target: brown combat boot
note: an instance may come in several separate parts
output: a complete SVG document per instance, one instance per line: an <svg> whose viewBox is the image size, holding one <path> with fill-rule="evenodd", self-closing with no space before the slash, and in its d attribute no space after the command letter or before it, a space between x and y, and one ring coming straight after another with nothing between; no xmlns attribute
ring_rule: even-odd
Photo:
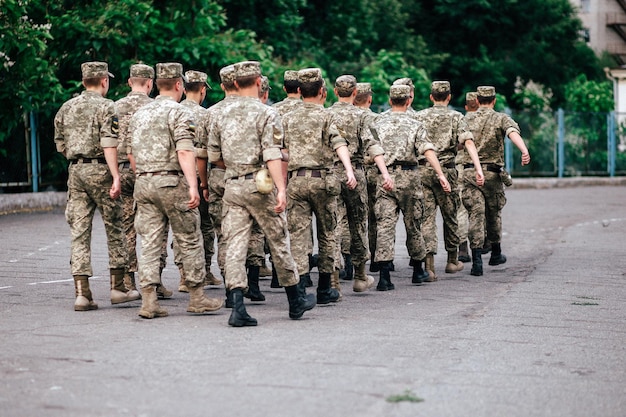
<svg viewBox="0 0 626 417"><path fill-rule="evenodd" d="M74 310L77 311L87 311L94 310L98 309L98 305L93 301L92 294L89 287L89 283L88 276L84 275L74 275L75 290L76 300L75 299Z"/></svg>
<svg viewBox="0 0 626 417"><path fill-rule="evenodd" d="M202 284L194 286L192 283L187 282L186 286L189 291L190 299L187 312L196 313L201 313L215 311L221 309L223 306L223 300L216 298L209 298L205 296Z"/></svg>
<svg viewBox="0 0 626 417"><path fill-rule="evenodd" d="M140 298L141 298L141 294L137 288L136 283L135 276L134 272L127 272L124 276L123 280L125 288L128 291L135 291L138 293Z"/></svg>
<svg viewBox="0 0 626 417"><path fill-rule="evenodd" d="M464 267L463 263L458 260L458 254L457 250L451 250L453 251L448 251L448 255L447 262L445 269L446 274L447 273L455 273L461 271Z"/></svg>
<svg viewBox="0 0 626 417"><path fill-rule="evenodd" d="M163 317L168 316L167 310L161 308L157 300L157 294L155 285L150 285L143 289L142 305L138 315L142 317L147 319L151 319L157 317Z"/></svg>
<svg viewBox="0 0 626 417"><path fill-rule="evenodd" d="M429 276L429 277L426 282L433 282L437 280L438 278L436 274L435 273L434 258L434 254L429 252L426 256L425 261L425 269Z"/></svg>
<svg viewBox="0 0 626 417"><path fill-rule="evenodd" d="M339 294L339 299L338 297L337 301L341 301L342 299L342 295L339 276L339 272L340 271L336 270L331 274L331 288L337 290Z"/></svg>
<svg viewBox="0 0 626 417"><path fill-rule="evenodd" d="M216 285L214 286L222 285L222 280L219 279L209 270L206 271L206 276L203 284L204 286L211 285Z"/></svg>
<svg viewBox="0 0 626 417"><path fill-rule="evenodd" d="M371 276L366 275L365 270L365 262L360 264L355 264L354 267L355 272L354 273L353 292L362 292L366 291L374 285L375 279Z"/></svg>
<svg viewBox="0 0 626 417"><path fill-rule="evenodd" d="M183 292L185 293L189 292L189 290L186 284L186 281L184 268L182 264L177 266L179 267L178 268L180 273L180 278L178 290L179 292Z"/></svg>
<svg viewBox="0 0 626 417"><path fill-rule="evenodd" d="M121 268L116 269L110 269L111 295L111 304L117 304L124 303L140 299L141 297L138 291L134 290L128 291L124 283L124 279L125 271Z"/></svg>

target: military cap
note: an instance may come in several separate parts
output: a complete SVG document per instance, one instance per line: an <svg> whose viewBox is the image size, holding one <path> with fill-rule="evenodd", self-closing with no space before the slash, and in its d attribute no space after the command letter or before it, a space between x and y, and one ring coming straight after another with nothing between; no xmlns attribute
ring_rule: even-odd
<svg viewBox="0 0 626 417"><path fill-rule="evenodd" d="M495 87L491 86L479 86L477 89L477 95L481 97L495 97L496 94Z"/></svg>
<svg viewBox="0 0 626 417"><path fill-rule="evenodd" d="M411 88L407 85L392 85L390 88L390 98L393 99L406 99L410 98Z"/></svg>
<svg viewBox="0 0 626 417"><path fill-rule="evenodd" d="M231 65L226 66L221 69L220 70L219 74L221 82L226 85L231 84L233 84L235 80L235 66L231 64Z"/></svg>
<svg viewBox="0 0 626 417"><path fill-rule="evenodd" d="M246 77L255 75L260 76L261 74L260 63L256 61L242 61L234 64L235 70L235 74L236 78Z"/></svg>
<svg viewBox="0 0 626 417"><path fill-rule="evenodd" d="M109 77L114 77L114 75L108 71L108 64L105 62L99 62L95 61L93 62L86 62L81 65L82 79L94 78Z"/></svg>
<svg viewBox="0 0 626 417"><path fill-rule="evenodd" d="M393 83L393 85L407 85L412 88L414 88L414 86L413 82L411 78L399 78L401 79L396 79Z"/></svg>
<svg viewBox="0 0 626 417"><path fill-rule="evenodd" d="M206 73L198 71L192 70L188 70L185 74L188 83L202 83L206 84L209 88L211 88L207 81L208 77Z"/></svg>
<svg viewBox="0 0 626 417"><path fill-rule="evenodd" d="M269 81L267 76L262 76L261 79L261 92L263 92L263 93L270 90L271 88L269 84Z"/></svg>
<svg viewBox="0 0 626 417"><path fill-rule="evenodd" d="M468 102L475 101L477 98L477 92L469 92L467 93L466 94L466 98L465 96L466 102Z"/></svg>
<svg viewBox="0 0 626 417"><path fill-rule="evenodd" d="M350 94L355 90L357 83L357 78L352 75L342 75L336 79L335 83L335 87L339 93Z"/></svg>
<svg viewBox="0 0 626 417"><path fill-rule="evenodd" d="M130 66L130 78L140 78L153 79L155 74L154 69L150 66L143 64L135 64Z"/></svg>
<svg viewBox="0 0 626 417"><path fill-rule="evenodd" d="M298 81L298 71L292 70L288 70L284 72L284 81Z"/></svg>
<svg viewBox="0 0 626 417"><path fill-rule="evenodd" d="M363 82L364 83L357 83L356 87L357 91L357 94L372 94L371 83L367 83Z"/></svg>
<svg viewBox="0 0 626 417"><path fill-rule="evenodd" d="M447 81L433 81L431 85L431 92L434 93L446 93L450 92L450 83Z"/></svg>
<svg viewBox="0 0 626 417"><path fill-rule="evenodd" d="M187 83L187 79L183 73L183 68L182 64L178 63L156 63L156 79L169 79L182 78Z"/></svg>
<svg viewBox="0 0 626 417"><path fill-rule="evenodd" d="M322 76L321 69L317 68L305 68L307 69L302 69L298 71L298 79L300 83L311 83L322 80Z"/></svg>

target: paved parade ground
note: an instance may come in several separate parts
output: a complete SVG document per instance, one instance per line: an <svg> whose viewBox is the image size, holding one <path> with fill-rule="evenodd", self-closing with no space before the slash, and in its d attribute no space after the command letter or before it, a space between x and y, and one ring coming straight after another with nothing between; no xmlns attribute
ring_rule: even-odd
<svg viewBox="0 0 626 417"><path fill-rule="evenodd" d="M403 230L398 229L396 271L391 273L396 291L353 294L350 282L343 281L343 302L315 308L298 321L289 320L285 291L270 288L269 280L260 281L266 303L246 303L249 313L260 321L257 328L232 328L227 325L230 309L200 316L185 313L189 295L175 292L173 299L160 302L171 316L146 321L137 315L141 301L111 307L104 231L99 215L94 222L92 291L100 309L89 312L73 312L74 290L69 268L70 239L62 208L41 212L0 215L0 415L5 417L54 416L192 416L473 417L626 417L626 186L596 186L507 189L508 202L503 212L503 252L509 260L504 265L487 266L489 255L484 255L485 275L478 277L469 276L470 263L459 274L444 274L446 257L441 238L435 259L439 281L418 286L412 286ZM167 288L177 289L178 274L171 251L163 278ZM224 296L222 286L206 289L209 296Z"/></svg>

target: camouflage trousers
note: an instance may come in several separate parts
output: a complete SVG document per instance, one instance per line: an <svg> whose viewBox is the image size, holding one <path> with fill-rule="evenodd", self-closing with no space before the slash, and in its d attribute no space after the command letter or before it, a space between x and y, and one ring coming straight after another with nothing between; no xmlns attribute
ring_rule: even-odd
<svg viewBox="0 0 626 417"><path fill-rule="evenodd" d="M122 208L120 199L114 200L110 198L109 191L112 185L112 177L106 164L77 163L79 164L70 164L68 171L68 189L65 216L70 227L71 237L71 252L70 256L71 274L92 276L93 272L91 264L91 245L92 225L94 214L97 207L103 220L107 241L109 264L109 269L126 269L128 260L127 250L122 223Z"/></svg>
<svg viewBox="0 0 626 417"><path fill-rule="evenodd" d="M332 195L326 190L326 178L310 177L311 170L306 170L306 176L293 176L289 179L288 188L288 221L291 247L298 270L305 274L309 269L309 261L308 254L312 253L312 244L311 227L313 214L315 214L319 258L318 259L318 269L320 273L333 273L337 264L336 215L337 195Z"/></svg>
<svg viewBox="0 0 626 417"><path fill-rule="evenodd" d="M339 199L344 203L349 231L349 240L350 246L349 252L342 246L342 252L351 254L353 264L358 265L363 264L368 261L370 257L368 241L368 229L367 225L368 211L368 206L367 183L365 172L363 168L354 169L354 174L357 181L357 186L351 190L347 185L347 176L343 167L335 168L335 173L341 182L341 192Z"/></svg>
<svg viewBox="0 0 626 417"><path fill-rule="evenodd" d="M417 170L401 170L398 166L396 169L388 167L390 175L395 183L394 190L388 191L382 187L382 176L379 176L376 196L375 209L377 228L377 241L374 262L393 261L395 253L395 233L400 211L402 212L406 233L406 244L408 253L411 259L422 261L426 255L424 240L421 231L421 220L423 216L423 196Z"/></svg>
<svg viewBox="0 0 626 417"><path fill-rule="evenodd" d="M437 227L436 220L437 208L438 206L443 220L443 233L446 251L457 250L459 244L457 215L459 206L462 205L459 197L457 183L458 185L456 168L449 168L441 167L451 186L451 193L444 192L434 169L429 166L420 166L420 179L424 196L424 216L422 222L421 229L427 253L436 254L438 246Z"/></svg>
<svg viewBox="0 0 626 417"><path fill-rule="evenodd" d="M464 170L464 187L462 199L464 205L468 212L469 222L469 234L470 248L475 249L482 248L486 239L492 243L501 243L502 226L501 212L506 203L506 199L504 191L504 187L499 174L484 170L485 182L482 187L477 186L475 180L475 170L473 168Z"/></svg>
<svg viewBox="0 0 626 417"><path fill-rule="evenodd" d="M180 261L184 269L187 282L194 284L201 284L204 280L206 275L203 244L200 228L200 217L197 209L190 209L186 206L189 199L189 187L184 177L180 176L139 176L136 181L134 195L137 206L135 226L137 231L141 238L141 255L139 263L140 286L144 288L150 285L161 283L160 274L161 257L163 243L168 231L168 223L171 227L174 241L176 242L175 255L180 257Z"/></svg>
<svg viewBox="0 0 626 417"><path fill-rule="evenodd" d="M122 217L122 226L124 231L128 254L128 272L137 272L137 259L136 244L137 246L136 231L134 225L136 209L135 202L133 196L135 181L135 174L128 165L124 166L120 164L121 193ZM124 164L130 164L128 162Z"/></svg>
<svg viewBox="0 0 626 417"><path fill-rule="evenodd" d="M337 208L336 212L337 224L336 235L340 253L345 254L350 254L351 242L351 237L349 224L347 215L347 211L346 206L344 202L341 198L337 198Z"/></svg>
<svg viewBox="0 0 626 417"><path fill-rule="evenodd" d="M376 251L376 217L374 207L376 199L377 182L380 174L376 165L366 165L365 168L367 185L368 203L368 231L369 249L372 256Z"/></svg>
<svg viewBox="0 0 626 417"><path fill-rule="evenodd" d="M208 204L208 212L213 229L214 235L214 239L217 240L217 261L218 265L223 277L224 275L225 253L225 247L221 228L222 222L222 211L223 207L222 200L224 193L224 189L225 185L224 180L224 170L219 168L211 167L208 176L208 186L209 196L207 204ZM215 246L214 241L211 241L210 245Z"/></svg>
<svg viewBox="0 0 626 417"><path fill-rule="evenodd" d="M247 288L247 277L245 265L253 224L256 220L267 240L279 282L284 287L296 285L299 281L298 270L291 254L288 241L287 220L284 212L279 214L275 213L276 197L274 193L268 194L262 194L257 191L255 180L239 178L233 179L227 179L223 199L222 233L225 241L225 280L227 289Z"/></svg>
<svg viewBox="0 0 626 417"><path fill-rule="evenodd" d="M462 203L463 187L463 175L464 169L462 164L458 164L456 167L458 176L458 182L459 197L461 201L457 213L458 234L460 243L467 241L468 237L468 213L465 207Z"/></svg>
<svg viewBox="0 0 626 417"><path fill-rule="evenodd" d="M263 266L265 262L265 237L259 225L255 221L253 225L246 260L246 266Z"/></svg>

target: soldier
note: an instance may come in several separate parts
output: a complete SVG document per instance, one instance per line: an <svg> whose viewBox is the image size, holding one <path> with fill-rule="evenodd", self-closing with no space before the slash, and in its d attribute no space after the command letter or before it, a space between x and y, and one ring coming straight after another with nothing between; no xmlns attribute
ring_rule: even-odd
<svg viewBox="0 0 626 417"><path fill-rule="evenodd" d="M143 291L142 306L138 315L147 319L167 316L168 312L160 307L157 300L156 287L160 282L159 260L163 235L170 223L185 273L185 283L190 295L187 312L200 313L219 310L223 304L221 300L205 297L203 289L206 273L198 207L200 200L196 170L194 117L190 110L179 103L183 95L185 78L182 71L182 65L177 63L161 63L156 66L157 87L160 93L155 100L139 109L132 117L129 130L132 139L130 151L135 160L137 177L134 194L137 203L136 228L141 237L140 284Z"/></svg>
<svg viewBox="0 0 626 417"><path fill-rule="evenodd" d="M471 261L469 254L467 238L468 238L468 214L465 206L461 203L458 210L457 217L459 240L460 242L458 256L458 260L465 263ZM463 183L463 165L462 161L464 156L464 147L459 143L457 155L455 160L458 177L459 196L462 197ZM477 92L467 92L465 98L465 106L464 106L466 113L475 111L478 109Z"/></svg>
<svg viewBox="0 0 626 417"><path fill-rule="evenodd" d="M501 211L506 203L502 175L509 175L503 170L504 164L504 140L507 135L521 152L521 164L526 165L530 163L530 156L527 148L520 134L519 126L509 115L495 111L496 94L494 86L480 86L477 90L477 98L479 105L478 111L466 114L465 118L474 136L477 150L485 175L484 186L480 186L475 182L474 167L466 154L463 161L465 170L464 175L463 203L468 211L469 219L469 237L472 254L472 264L471 275L478 276L483 275L482 250L485 238L491 242L491 256L488 265L498 265L506 262L506 258L501 251Z"/></svg>
<svg viewBox="0 0 626 417"><path fill-rule="evenodd" d="M346 168L347 186L353 189L357 183L349 159L349 153L345 139L339 133L332 114L323 107L326 97L326 89L320 68L309 68L298 71L300 93L304 104L283 116L283 125L285 136L285 149L289 154L288 219L291 247L298 270L303 272L309 269L309 255L312 251L311 242L311 223L313 213L317 221L316 227L319 250L318 264L319 276L317 291L317 304L326 304L337 301L339 297L338 290L331 288L331 275L335 269L335 259L336 243L335 237L337 196L340 188L339 178L334 175L332 169L334 153ZM299 280L304 283L304 277L302 272ZM300 288L304 292L304 284Z"/></svg>
<svg viewBox="0 0 626 417"><path fill-rule="evenodd" d="M105 98L108 91L111 74L106 62L86 62L81 65L82 83L85 89L80 95L69 100L62 105L54 118L56 149L69 160L68 177L68 195L65 215L71 231L71 253L70 264L75 286L74 311L87 311L98 309L89 287L89 277L93 275L91 264L91 234L94 213L97 207L103 219L107 240L111 285L111 304L117 304L139 299L138 293L125 290L124 279L128 260L122 220L122 209L120 201L121 183L117 162L118 122L113 101Z"/></svg>
<svg viewBox="0 0 626 417"><path fill-rule="evenodd" d="M390 99L391 111L378 118L370 127L370 134L376 136L385 150L385 162L392 174L395 186L392 191L382 187L383 181L380 177L375 208L377 223L377 246L374 260L380 266L380 277L377 290L382 291L393 290L395 286L390 279L390 264L394 257L395 232L399 211L402 211L406 232L406 244L413 268L412 282L419 284L428 276L422 268L422 262L426 255L424 242L420 229L420 223L423 211L423 197L420 184L417 160L419 155L424 155L433 168L445 192L450 192L450 185L440 166L432 143L428 142L426 131L421 123L407 113L410 100L410 87L406 85L391 85L390 90Z"/></svg>
<svg viewBox="0 0 626 417"><path fill-rule="evenodd" d="M410 95L409 102L406 113L412 116L415 116L416 111L412 108L412 104L414 99L414 95L415 87L413 82L411 78L402 78L395 80L392 85L406 85L410 87Z"/></svg>
<svg viewBox="0 0 626 417"><path fill-rule="evenodd" d="M298 75L298 71L290 70L284 71L283 84L283 90L287 93L287 97L283 100L272 105L279 113L282 116L288 112L293 110L297 107L302 104L302 100L300 99Z"/></svg>
<svg viewBox="0 0 626 417"><path fill-rule="evenodd" d="M208 189L207 142L207 134L206 117L207 111L202 105L206 96L206 90L210 87L207 81L208 77L206 73L200 71L190 70L185 73L186 80L185 91L186 98L180 103L193 112L196 123L196 156L198 184L200 190ZM214 251L214 230L208 212L208 204L204 197L204 193L200 192L200 203L198 207L200 215L200 227L203 241L206 275L204 285L219 285L223 283L211 273L211 264ZM185 272L181 262L181 254L175 249L175 262L180 272L179 292L188 292L185 282Z"/></svg>
<svg viewBox="0 0 626 417"><path fill-rule="evenodd" d="M135 214L135 203L133 195L135 181L134 160L130 159L127 152L130 141L128 134L128 125L132 116L138 108L152 101L149 95L153 88L154 70L151 66L143 64L135 64L130 67L128 84L131 89L128 95L115 102L119 125L119 142L117 150L118 161L121 183L121 200L123 211L122 223L126 239L129 260L127 271L124 278L126 287L130 292L134 291L138 294L135 281L135 272L137 272L136 233L134 226Z"/></svg>
<svg viewBox="0 0 626 417"><path fill-rule="evenodd" d="M223 160L226 168L224 177L226 181L223 202L222 232L226 241L225 280L227 288L231 291L233 306L228 325L236 327L257 325L257 320L249 316L243 302L243 292L247 285L245 262L253 220L257 222L268 240L279 282L285 289L289 302L289 318L298 320L307 311L315 307L315 296L302 294L297 285L299 281L297 269L288 248L285 209L287 204L281 164L283 141L283 134L280 117L277 112L259 101L258 94L261 84L260 63L253 61L246 61L235 64L235 84L239 93L223 110L220 118L212 118L209 134L209 162L216 163ZM266 164L276 189L266 194L262 164Z"/></svg>
<svg viewBox="0 0 626 417"><path fill-rule="evenodd" d="M463 269L463 264L458 261L458 249L459 243L457 218L458 208L461 204L457 186L457 175L455 159L458 145L463 145L475 167L476 183L480 187L484 182L484 177L472 135L467 126L462 114L447 108L451 98L450 89L450 83L446 81L433 81L431 87L430 99L433 103L432 107L416 112L416 118L423 123L428 133L428 140L435 145L435 150L439 162L451 188L452 192L445 192L428 161L423 156L417 159L420 166L420 179L424 196L424 212L422 224L422 233L426 247L425 268L429 276L427 281L431 282L437 280L434 263L434 255L437 251L438 242L437 237L436 212L438 206L443 220L443 233L447 254L446 273L455 273Z"/></svg>
<svg viewBox="0 0 626 417"><path fill-rule="evenodd" d="M385 166L384 151L376 139L370 135L362 135L368 121L368 114L352 104L357 93L356 86L357 82L355 77L351 75L342 75L335 81L335 93L339 100L328 109L334 116L339 129L345 137L348 144L352 168L357 181L357 186L353 188L347 187L346 176L347 172L342 164L336 161L334 167L335 174L342 182L340 198L345 205L350 234L350 249L348 254L344 254L347 274L352 263L355 269L353 288L353 292L364 292L374 284L374 278L366 275L365 270L365 264L370 258L368 247L367 223L367 189L365 173L363 166L365 153L372 157L381 174L382 187L390 191L393 187L393 181Z"/></svg>

